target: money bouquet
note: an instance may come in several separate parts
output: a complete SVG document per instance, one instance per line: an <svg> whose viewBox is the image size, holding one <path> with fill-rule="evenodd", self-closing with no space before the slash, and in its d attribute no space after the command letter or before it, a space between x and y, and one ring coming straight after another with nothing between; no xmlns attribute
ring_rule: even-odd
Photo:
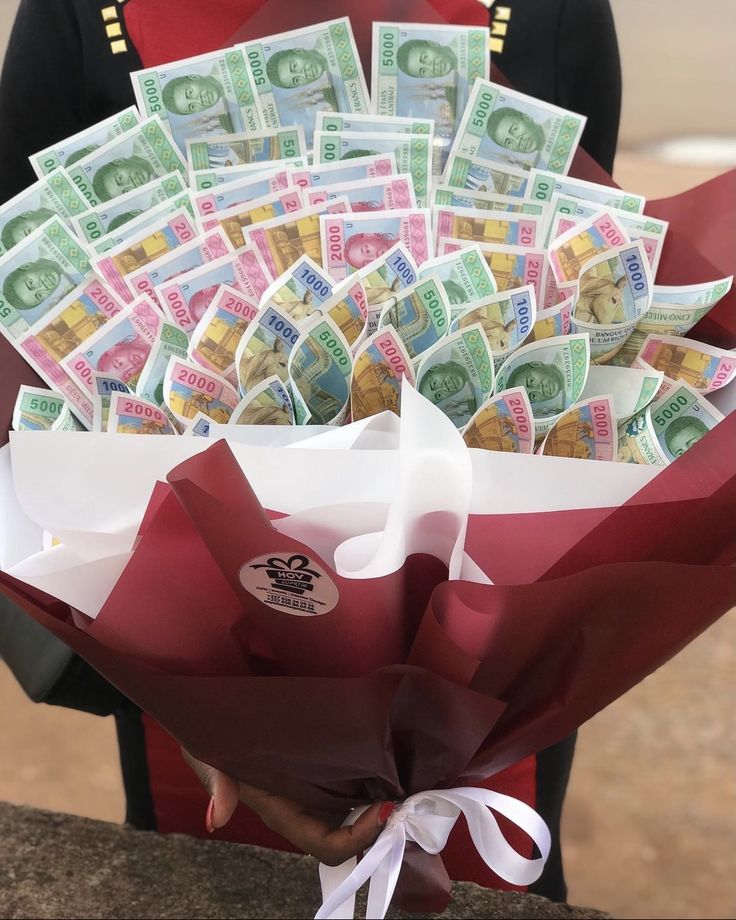
<svg viewBox="0 0 736 920"><path fill-rule="evenodd" d="M435 908L446 883L437 855L462 812L481 857L505 879L523 885L539 876L549 844L544 827L528 808L472 785L562 737L666 660L733 604L734 426L728 386L735 375L732 277L733 233L718 184L651 206L639 195L570 175L585 119L489 81L488 31L471 27L375 23L371 95L345 18L132 75L138 106L32 157L40 181L0 210L0 326L6 387L24 381L16 353L53 389L22 385L14 406L11 454L3 465L3 589L157 719L197 757L237 777L342 815L382 797L405 803L362 863L325 874L323 916L336 915L371 875L370 916L385 914L405 856ZM500 834L488 808L510 817L538 845L540 859L515 854Z"/></svg>

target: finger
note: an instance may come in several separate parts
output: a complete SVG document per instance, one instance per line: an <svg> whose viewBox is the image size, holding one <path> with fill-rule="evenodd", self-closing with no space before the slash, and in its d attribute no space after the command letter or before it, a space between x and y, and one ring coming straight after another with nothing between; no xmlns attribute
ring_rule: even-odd
<svg viewBox="0 0 736 920"><path fill-rule="evenodd" d="M240 799L239 788L237 781L217 769L194 758L189 752L182 748L182 753L185 760L193 770L211 796L205 819L207 830L211 833L216 829L223 827L228 823L237 807Z"/></svg>
<svg viewBox="0 0 736 920"><path fill-rule="evenodd" d="M328 822L315 816L293 801L241 783L240 787L241 801L257 812L266 825L303 851L312 855L327 865L338 865L368 848L374 843L384 828L389 814L393 809L392 803L376 803L368 808L353 825L336 829Z"/></svg>

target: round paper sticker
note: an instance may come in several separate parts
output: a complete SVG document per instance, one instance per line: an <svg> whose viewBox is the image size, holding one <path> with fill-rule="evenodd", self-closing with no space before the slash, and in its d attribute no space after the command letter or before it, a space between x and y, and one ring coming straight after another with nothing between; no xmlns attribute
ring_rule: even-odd
<svg viewBox="0 0 736 920"><path fill-rule="evenodd" d="M297 616L314 616L328 613L337 605L339 598L338 589L330 577L316 562L301 554L269 554L257 557L244 564L239 571L240 582L249 593L271 608Z"/></svg>

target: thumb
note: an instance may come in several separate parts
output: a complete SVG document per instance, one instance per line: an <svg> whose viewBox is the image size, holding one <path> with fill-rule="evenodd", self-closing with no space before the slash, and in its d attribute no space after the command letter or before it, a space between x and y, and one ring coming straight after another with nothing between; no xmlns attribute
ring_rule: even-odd
<svg viewBox="0 0 736 920"><path fill-rule="evenodd" d="M239 802L239 786L237 781L213 767L193 757L189 752L182 748L182 754L185 760L195 773L211 796L206 815L206 825L208 832L212 833L216 829L223 827L229 822Z"/></svg>

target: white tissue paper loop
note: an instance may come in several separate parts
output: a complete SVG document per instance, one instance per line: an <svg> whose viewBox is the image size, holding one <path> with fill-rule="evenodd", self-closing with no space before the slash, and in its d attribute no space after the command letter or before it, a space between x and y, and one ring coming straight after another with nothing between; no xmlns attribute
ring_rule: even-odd
<svg viewBox="0 0 736 920"><path fill-rule="evenodd" d="M471 837L478 852L490 869L511 884L525 886L539 879L550 852L551 836L542 818L526 804L512 797L481 788L462 787L454 789L423 792L409 797L390 815L385 828L373 846L365 852L360 862L353 858L336 867L320 866L323 903L314 920L352 920L355 908L355 894L369 880L366 920L383 920L389 907L398 879L407 841L416 843L431 855L442 851L460 814L465 816ZM507 842L491 810L503 815L524 831L535 843L542 856L534 859L523 857ZM366 809L361 807L351 814L346 824L353 824Z"/></svg>

